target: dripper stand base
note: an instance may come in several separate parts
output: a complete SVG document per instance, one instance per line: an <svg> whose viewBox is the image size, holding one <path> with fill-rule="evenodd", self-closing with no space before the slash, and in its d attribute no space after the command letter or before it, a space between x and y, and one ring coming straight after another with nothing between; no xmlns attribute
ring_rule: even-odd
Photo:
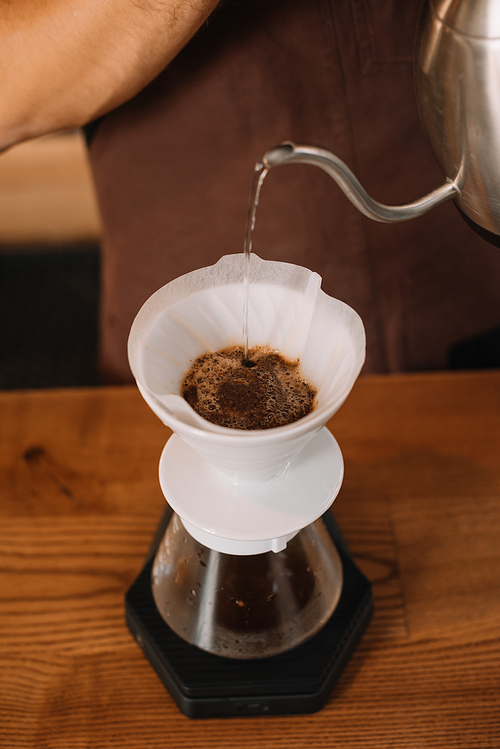
<svg viewBox="0 0 500 749"><path fill-rule="evenodd" d="M225 658L207 653L184 641L169 628L157 610L151 590L151 570L155 553L167 527L172 511L167 505L143 569L126 594L126 619L128 627L181 711L190 718L237 717L248 715L278 715L316 712L324 706L349 659L353 653L369 623L373 612L373 601L370 583L357 567L330 511L323 516L324 523L337 548L342 562L344 583L340 600L329 621L313 638L293 650L271 657L246 661Z"/></svg>

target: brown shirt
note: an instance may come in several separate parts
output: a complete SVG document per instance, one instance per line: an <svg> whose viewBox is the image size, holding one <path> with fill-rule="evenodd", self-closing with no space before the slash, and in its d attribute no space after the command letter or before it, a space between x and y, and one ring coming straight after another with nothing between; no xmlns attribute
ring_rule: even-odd
<svg viewBox="0 0 500 749"><path fill-rule="evenodd" d="M285 140L330 148L352 168L372 197L384 203L407 203L444 182L434 163L419 122L414 93L412 53L420 0L227 0L175 61L137 97L106 117L97 130L90 152L103 219L102 367L109 382L130 381L125 347L131 323L140 306L154 290L181 274L215 262L223 255L242 251L249 190L255 162L271 147ZM350 304L362 316L367 332L367 372L445 368L450 345L500 324L500 251L475 235L450 202L419 219L396 225L378 224L358 213L324 171L308 165L289 165L271 170L262 189L253 249L261 257L305 265L322 275L324 291Z"/></svg>

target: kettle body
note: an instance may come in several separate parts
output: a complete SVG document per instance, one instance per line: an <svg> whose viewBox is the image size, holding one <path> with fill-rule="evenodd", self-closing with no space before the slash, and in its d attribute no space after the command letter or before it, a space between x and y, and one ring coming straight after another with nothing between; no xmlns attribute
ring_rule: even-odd
<svg viewBox="0 0 500 749"><path fill-rule="evenodd" d="M417 102L422 123L436 161L444 176L458 186L459 192L454 198L457 207L471 222L494 234L500 234L500 0L427 0L417 31L415 59L415 79Z"/></svg>

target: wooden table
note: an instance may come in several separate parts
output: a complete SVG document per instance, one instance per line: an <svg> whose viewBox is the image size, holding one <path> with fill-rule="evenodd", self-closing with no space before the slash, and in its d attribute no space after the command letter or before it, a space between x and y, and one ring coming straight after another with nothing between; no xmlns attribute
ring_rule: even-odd
<svg viewBox="0 0 500 749"><path fill-rule="evenodd" d="M191 720L181 714L124 625L124 593L140 569L164 506L157 480L158 457L169 433L149 410L133 387L0 394L0 746L49 748L112 747L215 749L313 748L500 747L500 372L483 373L364 377L357 383L350 398L329 425L342 447L346 464L345 482L333 509L359 564L373 582L376 609L373 622L322 712L308 716Z"/></svg>

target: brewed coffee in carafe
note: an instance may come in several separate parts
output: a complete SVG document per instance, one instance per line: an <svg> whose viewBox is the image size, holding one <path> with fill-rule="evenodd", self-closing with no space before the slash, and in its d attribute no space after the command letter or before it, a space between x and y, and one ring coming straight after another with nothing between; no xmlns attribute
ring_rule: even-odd
<svg viewBox="0 0 500 749"><path fill-rule="evenodd" d="M178 516L174 514L157 553L152 570L152 591L158 610L170 627L182 638L202 649L221 656L242 659L251 659L274 655L291 649L313 636L331 616L338 602L342 585L342 566L336 550L321 520L317 521L298 533L282 551L243 556L217 552L195 541L187 532Z"/></svg>

